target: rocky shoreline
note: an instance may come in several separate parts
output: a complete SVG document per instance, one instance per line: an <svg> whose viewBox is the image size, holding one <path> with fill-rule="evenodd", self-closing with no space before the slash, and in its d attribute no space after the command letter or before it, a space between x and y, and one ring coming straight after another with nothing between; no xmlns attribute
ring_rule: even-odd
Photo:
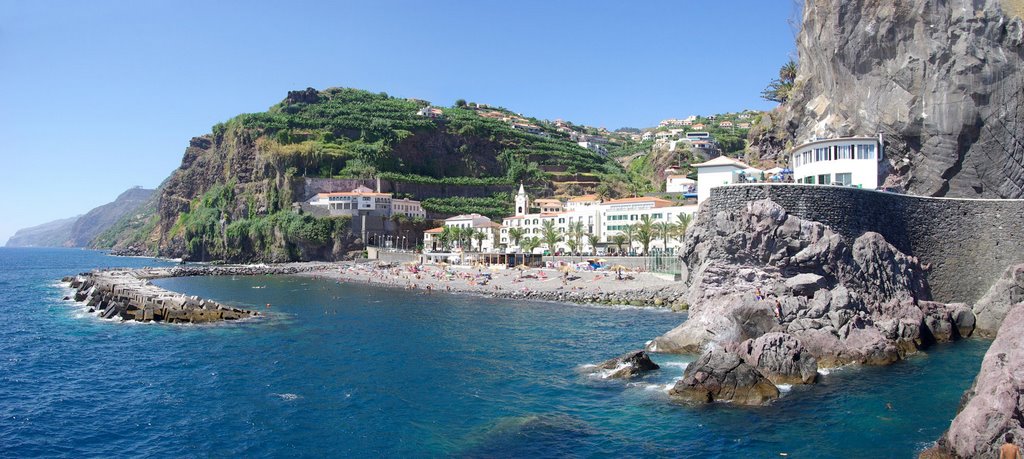
<svg viewBox="0 0 1024 459"><path fill-rule="evenodd" d="M330 264L307 263L303 264L235 266L180 266L165 268L122 269L100 270L67 277L61 280L76 292L65 299L85 303L88 312L105 319L118 319L125 321L175 323L207 323L237 320L261 316L259 312L225 305L211 300L169 291L149 283L153 279L177 277L243 275L293 274L330 269Z"/></svg>

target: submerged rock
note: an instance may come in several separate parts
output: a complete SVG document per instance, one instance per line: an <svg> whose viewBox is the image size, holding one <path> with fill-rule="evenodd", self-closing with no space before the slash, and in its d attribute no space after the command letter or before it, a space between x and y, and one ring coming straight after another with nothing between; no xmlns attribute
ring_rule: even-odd
<svg viewBox="0 0 1024 459"><path fill-rule="evenodd" d="M816 359L806 350L800 341L791 335L785 333L771 332L757 338L744 341L735 347L735 352L746 363L754 367L774 384L812 384L816 379L818 367Z"/></svg>
<svg viewBox="0 0 1024 459"><path fill-rule="evenodd" d="M780 394L778 388L755 368L745 363L737 354L721 349L714 349L705 353L696 361L688 365L681 380L668 392L670 396L679 400L696 403L729 402L741 405L762 405L778 398Z"/></svg>
<svg viewBox="0 0 1024 459"><path fill-rule="evenodd" d="M961 408L948 429L939 440L935 449L927 452L935 457L999 457L999 448L1006 433L1013 433L1016 439L1024 439L1024 366L1024 303L1019 303L1006 316L983 360L981 369L970 389L962 397Z"/></svg>
<svg viewBox="0 0 1024 459"><path fill-rule="evenodd" d="M656 370L660 368L657 364L653 362L644 350L637 350L609 360L597 365L595 369L604 370L611 370L612 372L605 377L610 378L632 378L646 372Z"/></svg>

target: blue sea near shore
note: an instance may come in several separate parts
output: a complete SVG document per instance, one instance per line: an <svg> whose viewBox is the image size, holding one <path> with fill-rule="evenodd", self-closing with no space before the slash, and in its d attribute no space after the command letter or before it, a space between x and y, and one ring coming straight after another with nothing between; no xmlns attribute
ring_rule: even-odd
<svg viewBox="0 0 1024 459"><path fill-rule="evenodd" d="M167 279L156 282L166 288L267 311L266 319L209 326L181 326L103 321L82 312L56 283L62 276L107 266L152 266L166 263L150 259L109 257L99 252L55 249L0 249L0 457L190 457L194 456L291 457L355 456L418 457L723 457L727 456L780 457L913 457L944 431L977 371L989 341L975 340L935 347L926 353L886 368L844 368L822 376L819 385L792 388L773 406L746 409L723 405L692 407L670 402L664 390L681 375L688 358L655 355L663 369L632 383L584 375L579 368L642 346L645 341L679 324L686 316L652 309L592 307L410 292L296 277L236 277Z"/></svg>

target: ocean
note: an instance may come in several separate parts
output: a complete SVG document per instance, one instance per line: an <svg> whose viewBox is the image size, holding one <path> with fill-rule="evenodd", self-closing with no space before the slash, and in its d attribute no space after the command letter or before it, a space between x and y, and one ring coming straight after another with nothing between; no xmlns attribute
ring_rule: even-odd
<svg viewBox="0 0 1024 459"><path fill-rule="evenodd" d="M180 278L156 281L166 288L266 312L262 319L213 325L165 325L105 321L84 313L78 305L61 299L70 292L57 284L61 277L100 267L164 265L168 262L142 258L118 258L94 251L63 249L0 249L0 457L593 457L817 457L914 457L948 427L964 390L971 384L989 342L975 339L937 347L889 367L848 367L831 371L813 386L784 388L784 396L770 407L744 408L720 404L696 407L672 403L665 392L693 357L654 355L662 369L635 381L604 380L581 369L630 350L686 320L686 315L652 309L580 306L409 291L286 276Z"/></svg>

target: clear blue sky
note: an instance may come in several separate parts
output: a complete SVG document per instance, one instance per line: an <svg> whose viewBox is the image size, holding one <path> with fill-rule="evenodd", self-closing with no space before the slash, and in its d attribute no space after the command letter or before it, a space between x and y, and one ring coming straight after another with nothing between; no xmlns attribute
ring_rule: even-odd
<svg viewBox="0 0 1024 459"><path fill-rule="evenodd" d="M794 49L791 2L755 0L622 2L618 1L293 1L276 3L240 1L0 1L0 148L3 164L0 180L0 241L5 241L16 229L83 213L135 185L155 187L177 167L190 137L207 133L212 125L240 113L262 111L281 100L289 89L347 86L450 105L459 98L503 106L539 118L559 118L607 128L652 126L663 118L773 106L758 95Z"/></svg>

